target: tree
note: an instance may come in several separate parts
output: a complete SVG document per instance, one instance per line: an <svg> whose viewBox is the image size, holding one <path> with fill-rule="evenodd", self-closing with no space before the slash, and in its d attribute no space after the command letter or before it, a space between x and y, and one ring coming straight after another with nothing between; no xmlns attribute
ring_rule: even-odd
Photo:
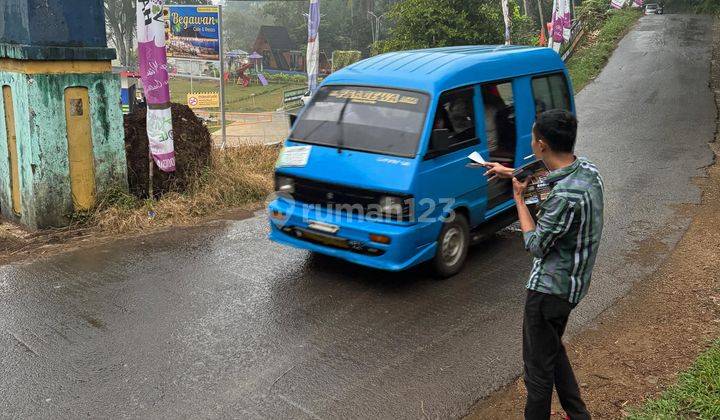
<svg viewBox="0 0 720 420"><path fill-rule="evenodd" d="M223 30L225 46L226 50L232 50L241 49L249 52L258 34L260 26L264 23L264 13L261 7L257 4L245 2L233 2L224 7L223 14Z"/></svg>
<svg viewBox="0 0 720 420"><path fill-rule="evenodd" d="M110 40L117 50L119 62L124 66L129 66L133 48L133 44L136 34L136 26L135 22L136 18L135 8L136 4L136 0L105 0L104 6L106 23Z"/></svg>
<svg viewBox="0 0 720 420"><path fill-rule="evenodd" d="M374 51L379 52L460 45L481 44L502 44L504 40L504 26L500 0L405 0L394 5L388 15L393 23L388 39L375 46ZM514 44L532 43L533 39L532 29L533 25L531 18L522 16L516 2L510 1L510 10L513 17L513 26L512 39Z"/></svg>
<svg viewBox="0 0 720 420"><path fill-rule="evenodd" d="M388 10L390 5L398 0L321 0L320 44L322 49L329 54L335 50L358 50L368 53L372 42L372 33L367 11L372 11L379 15ZM275 24L287 27L291 37L299 46L305 44L307 39L307 22L304 14L308 12L308 2L272 1L264 5L263 10L267 16L272 18Z"/></svg>

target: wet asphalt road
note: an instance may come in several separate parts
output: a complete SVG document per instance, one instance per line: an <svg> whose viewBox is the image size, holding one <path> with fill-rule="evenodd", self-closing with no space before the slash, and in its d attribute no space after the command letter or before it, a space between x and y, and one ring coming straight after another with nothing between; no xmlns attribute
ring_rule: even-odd
<svg viewBox="0 0 720 420"><path fill-rule="evenodd" d="M475 401L519 374L521 311L529 263L517 233L505 231L473 249L464 273L444 282L430 279L422 267L400 275L383 273L268 243L264 217L125 241L28 263L0 267L0 417L155 417L324 418L379 417L385 418L456 417L466 413ZM637 28L624 39L601 77L577 96L581 131L579 152L595 161L604 173L606 188L606 231L590 294L573 314L571 332L592 325L591 319L628 291L631 284L653 270L677 240L689 222L675 211L676 204L699 202L699 191L690 180L712 161L707 144L714 132L715 107L708 87L712 20L702 17L665 15L644 17Z"/></svg>

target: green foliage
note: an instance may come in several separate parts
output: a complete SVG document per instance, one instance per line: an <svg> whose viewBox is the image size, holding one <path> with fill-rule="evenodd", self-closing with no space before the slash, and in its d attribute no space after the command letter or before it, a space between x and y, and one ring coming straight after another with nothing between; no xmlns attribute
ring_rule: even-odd
<svg viewBox="0 0 720 420"><path fill-rule="evenodd" d="M592 31L596 29L604 22L611 10L609 1L605 0L584 0L581 5L577 6L576 11L577 18L581 20L585 26L585 28Z"/></svg>
<svg viewBox="0 0 720 420"><path fill-rule="evenodd" d="M320 28L320 47L329 55L335 50L358 50L364 53L368 53L372 42L371 22L368 18L368 12L373 12L377 15L383 14L395 0L322 0L320 6L321 15ZM299 45L305 45L307 38L307 22L303 14L308 12L308 1L270 1L263 5L263 10L265 14L273 19L275 24L287 27L293 41ZM383 35L387 25L383 19Z"/></svg>
<svg viewBox="0 0 720 420"><path fill-rule="evenodd" d="M680 375L677 384L666 391L657 399L647 402L644 407L631 413L629 419L633 420L648 419L671 419L682 418L715 419L720 418L720 339L709 350L700 356L688 371Z"/></svg>
<svg viewBox="0 0 720 420"><path fill-rule="evenodd" d="M333 72L345 67L358 61L361 59L361 52L356 50L354 52L353 50L347 51L335 50L332 55Z"/></svg>
<svg viewBox="0 0 720 420"><path fill-rule="evenodd" d="M511 40L514 45L538 45L540 29L539 25L537 25L532 17L521 15L518 7L512 19L511 34Z"/></svg>
<svg viewBox="0 0 720 420"><path fill-rule="evenodd" d="M720 15L720 2L717 0L666 0L664 3L665 9L665 13L692 13Z"/></svg>
<svg viewBox="0 0 720 420"><path fill-rule="evenodd" d="M259 32L260 26L267 23L265 22L266 18L262 8L258 5L253 3L239 2L227 2L223 12L223 30L225 46L226 50L233 50L240 49L251 53L253 45Z"/></svg>
<svg viewBox="0 0 720 420"><path fill-rule="evenodd" d="M567 63L568 71L570 72L574 87L576 91L580 90L600 73L602 69L614 50L617 43L643 13L640 9L624 9L622 10L613 10L609 12L608 17L601 25L595 42L591 45L587 45L576 51Z"/></svg>
<svg viewBox="0 0 720 420"><path fill-rule="evenodd" d="M704 0L699 4L695 8L696 13L707 14L711 14L720 15L720 3L716 0Z"/></svg>
<svg viewBox="0 0 720 420"><path fill-rule="evenodd" d="M266 74L265 76L267 80L271 82L284 83L296 83L301 84L306 83L307 79L306 75L293 74L279 73L274 74Z"/></svg>
<svg viewBox="0 0 720 420"><path fill-rule="evenodd" d="M502 44L504 40L504 25L500 2L492 0L404 0L395 4L389 13L389 17L394 24L387 40L377 44L373 49L375 53L402 50L473 44ZM532 18L520 16L518 4L511 0L510 5L514 26L511 35L518 37L513 43L532 43L534 35Z"/></svg>

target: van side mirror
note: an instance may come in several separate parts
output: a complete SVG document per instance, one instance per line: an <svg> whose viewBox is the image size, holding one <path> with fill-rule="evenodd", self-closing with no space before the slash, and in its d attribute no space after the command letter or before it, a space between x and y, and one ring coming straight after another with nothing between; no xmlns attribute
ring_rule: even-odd
<svg viewBox="0 0 720 420"><path fill-rule="evenodd" d="M448 129L433 129L430 140L430 145L431 151L435 152L448 150L450 146L450 133Z"/></svg>
<svg viewBox="0 0 720 420"><path fill-rule="evenodd" d="M294 124L298 117L298 115L293 113L289 113L288 116L291 129L294 125Z"/></svg>

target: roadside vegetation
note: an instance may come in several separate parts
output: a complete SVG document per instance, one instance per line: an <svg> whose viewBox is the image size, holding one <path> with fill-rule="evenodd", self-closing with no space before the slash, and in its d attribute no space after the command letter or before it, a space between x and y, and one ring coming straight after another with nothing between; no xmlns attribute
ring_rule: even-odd
<svg viewBox="0 0 720 420"><path fill-rule="evenodd" d="M678 382L659 397L646 403L642 408L630 413L628 418L633 420L650 419L692 418L705 419L715 419L720 418L720 339L710 349L700 356L689 370L679 376Z"/></svg>
<svg viewBox="0 0 720 420"><path fill-rule="evenodd" d="M111 191L99 199L99 203L92 212L74 214L75 227L92 227L108 233L129 233L170 225L184 225L207 216L231 209L250 209L269 195L272 191L272 175L279 148L264 146L242 146L236 148L221 150L214 150L211 164L200 173L183 192L170 192L155 200L138 198L122 191Z"/></svg>
<svg viewBox="0 0 720 420"><path fill-rule="evenodd" d="M608 10L607 2L599 0L588 0L578 7L578 16L584 22L586 34L584 39L567 63L568 70L572 79L574 88L577 93L599 75L615 49L620 39L627 33L642 14L642 10L629 8L620 10Z"/></svg>

